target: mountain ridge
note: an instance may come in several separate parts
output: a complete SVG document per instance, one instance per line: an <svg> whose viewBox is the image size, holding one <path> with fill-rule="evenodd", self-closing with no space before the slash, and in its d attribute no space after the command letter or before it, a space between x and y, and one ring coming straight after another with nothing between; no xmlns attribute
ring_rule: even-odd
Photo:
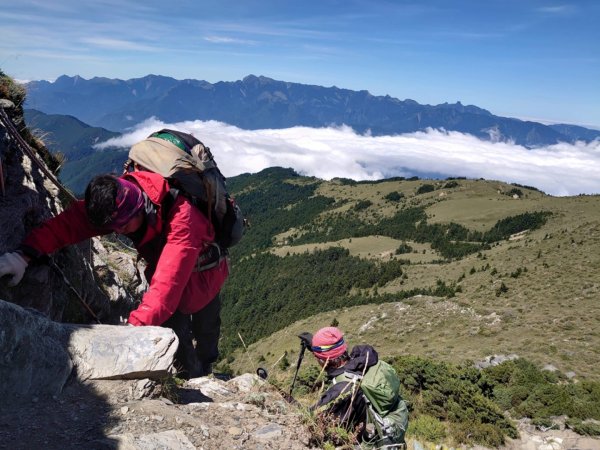
<svg viewBox="0 0 600 450"><path fill-rule="evenodd" d="M204 80L188 79L181 80L159 75L123 80L97 77L87 80L79 76L71 77L63 75L54 82L34 81L28 83L27 108L38 109L48 114L70 114L89 124L116 131L122 131L152 116L170 123L188 120L216 120L246 129L285 128L296 126L320 127L346 124L361 133L376 135L402 134L434 128L463 132L491 141L508 141L531 148L561 142L589 141L600 137L600 132L572 125L558 125L554 127L535 122L497 116L485 109L472 105L464 105L460 102L435 105L422 105L411 99L402 100L389 96L375 96L364 90L357 91L341 88L286 82L263 76L248 75L241 80L210 83Z"/></svg>

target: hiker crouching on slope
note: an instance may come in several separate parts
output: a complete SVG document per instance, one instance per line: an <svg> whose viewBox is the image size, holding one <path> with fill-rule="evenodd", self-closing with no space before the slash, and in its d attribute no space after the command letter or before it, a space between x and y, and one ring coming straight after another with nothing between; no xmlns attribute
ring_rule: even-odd
<svg viewBox="0 0 600 450"><path fill-rule="evenodd" d="M388 364L378 359L378 354L371 345L356 345L348 355L343 333L336 327L327 327L321 329L312 337L309 348L326 372L328 380L333 383L324 393L314 407L317 413L329 414L341 425L350 430L359 430L358 438L366 448L403 449L404 437L408 422L408 410L398 391L400 382L394 369Z"/></svg>
<svg viewBox="0 0 600 450"><path fill-rule="evenodd" d="M174 329L179 339L179 346L176 357L183 368L181 376L193 378L211 373L211 365L218 357L218 342L220 331L220 305L219 292L228 274L228 266L225 258L208 271L198 267L199 256L214 242L215 232L209 220L183 196L177 196L168 210L163 211L166 197L170 195L168 182L159 174L143 171L135 171L121 177L102 175L95 177L86 188L85 201L76 201L69 208L32 231L25 239L18 251L0 256L0 275L14 275L10 283L14 285L20 281L28 264L63 247L89 238L114 232L125 235L132 240L141 257L147 262L146 277L150 284L138 308L130 313L128 323L135 326L160 325ZM198 346L193 347L192 334Z"/></svg>

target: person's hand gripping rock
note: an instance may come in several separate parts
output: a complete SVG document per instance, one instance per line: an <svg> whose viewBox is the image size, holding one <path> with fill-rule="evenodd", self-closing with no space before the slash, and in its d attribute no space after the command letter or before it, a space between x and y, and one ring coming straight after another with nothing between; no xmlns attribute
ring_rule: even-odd
<svg viewBox="0 0 600 450"><path fill-rule="evenodd" d="M24 259L22 255L16 252L12 252L10 253L6 253L0 256L0 277L7 275L12 275L12 277L8 283L9 286L16 286L22 279L29 262Z"/></svg>

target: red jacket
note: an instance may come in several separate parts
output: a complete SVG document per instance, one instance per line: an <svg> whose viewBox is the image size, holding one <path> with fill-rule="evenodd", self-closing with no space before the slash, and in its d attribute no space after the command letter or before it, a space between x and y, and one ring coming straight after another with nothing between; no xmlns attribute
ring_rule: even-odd
<svg viewBox="0 0 600 450"><path fill-rule="evenodd" d="M199 253L214 240L214 229L208 219L183 196L178 196L168 213L165 224L162 219L161 203L169 191L169 186L162 176L149 172L134 172L124 176L137 183L156 207L156 215L146 216L146 231L143 237L133 242L140 255L148 264L146 275L150 285L138 308L130 314L129 322L135 325L161 325L177 310L185 314L192 314L202 309L217 295L228 275L228 266L225 259L215 268L200 272L193 272ZM76 243L94 236L109 234L111 230L96 227L89 222L83 201L76 201L69 208L32 231L23 242L23 247L41 254L49 254L65 246Z"/></svg>

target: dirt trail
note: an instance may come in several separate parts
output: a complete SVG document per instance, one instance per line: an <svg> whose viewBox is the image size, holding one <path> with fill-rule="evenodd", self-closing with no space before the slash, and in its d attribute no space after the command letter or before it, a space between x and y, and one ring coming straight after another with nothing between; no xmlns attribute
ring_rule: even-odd
<svg viewBox="0 0 600 450"><path fill-rule="evenodd" d="M68 386L59 397L35 400L29 403L18 405L3 405L0 409L0 448L13 449L147 449L151 448L246 449L309 449L309 438L299 412L284 401L277 391L254 376L246 375L225 382L211 377L192 380L176 390L177 404L163 397L141 398L152 390L152 383L131 381L98 381Z"/></svg>

